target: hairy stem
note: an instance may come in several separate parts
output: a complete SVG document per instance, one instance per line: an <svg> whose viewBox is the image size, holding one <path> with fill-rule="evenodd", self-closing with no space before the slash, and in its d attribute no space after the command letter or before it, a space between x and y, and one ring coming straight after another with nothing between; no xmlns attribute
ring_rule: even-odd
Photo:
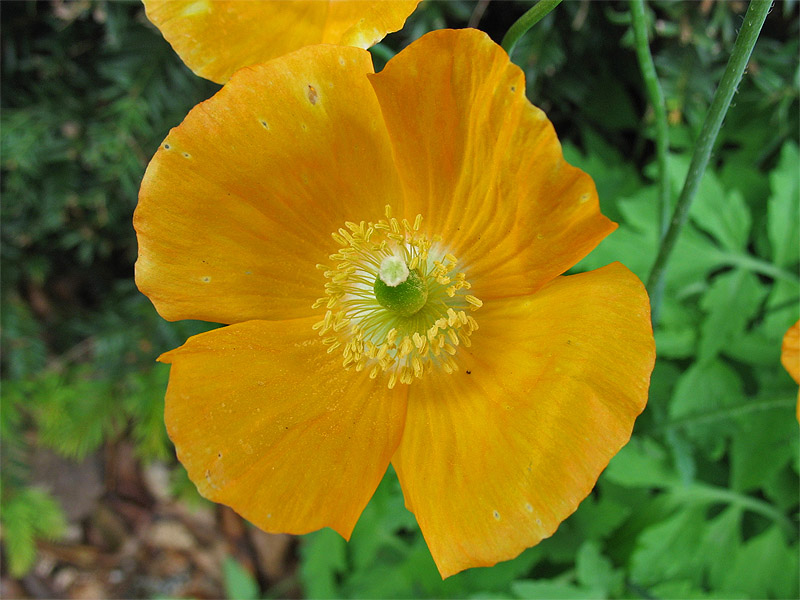
<svg viewBox="0 0 800 600"><path fill-rule="evenodd" d="M695 196L709 159L710 154L724 118L772 4L772 0L752 0L749 6L730 58L714 97L695 147L688 173L666 233L662 239L657 257L647 282L647 288L651 298L652 316L653 323L657 324L664 291L667 262L676 244L677 239L687 219L691 204Z"/></svg>
<svg viewBox="0 0 800 600"><path fill-rule="evenodd" d="M519 18L509 29L502 40L501 45L510 56L517 42L526 32L560 4L562 0L540 0L536 4Z"/></svg>
<svg viewBox="0 0 800 600"><path fill-rule="evenodd" d="M648 41L644 0L630 0L630 10L634 34L636 53L649 99L653 108L655 120L655 139L659 178L659 237L662 238L666 232L670 213L670 188L667 165L669 144L668 137L668 124L665 99L656 72Z"/></svg>

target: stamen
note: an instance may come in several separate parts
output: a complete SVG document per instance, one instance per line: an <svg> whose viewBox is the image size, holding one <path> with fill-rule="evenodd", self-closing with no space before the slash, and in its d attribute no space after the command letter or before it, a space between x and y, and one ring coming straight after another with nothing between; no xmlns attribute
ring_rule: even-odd
<svg viewBox="0 0 800 600"><path fill-rule="evenodd" d="M459 348L471 346L470 336L478 327L474 318L466 313L479 309L483 304L477 297L465 294L471 287L464 273L456 270L458 260L452 253L443 251L440 245L443 241L440 235L427 236L421 230L423 218L418 213L413 220L394 216L390 206L386 206L384 219L374 223L348 221L331 236L342 247L328 257L331 263L314 265L326 278L324 296L313 302L313 308L326 310L321 320L313 325L329 353L341 348L343 368L367 372L371 380L386 372L388 388L393 388L399 383L408 385L436 368L451 374L459 370L456 361Z"/></svg>

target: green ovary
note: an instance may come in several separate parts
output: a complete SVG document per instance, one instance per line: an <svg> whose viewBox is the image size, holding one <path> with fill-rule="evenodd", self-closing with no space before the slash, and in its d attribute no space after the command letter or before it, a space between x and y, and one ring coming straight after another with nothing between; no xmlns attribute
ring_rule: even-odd
<svg viewBox="0 0 800 600"><path fill-rule="evenodd" d="M406 280L395 286L391 286L386 283L378 276L375 281L373 288L375 297L379 304L401 316L410 316L418 312L426 303L428 296L428 292L426 283L416 270L410 270Z"/></svg>

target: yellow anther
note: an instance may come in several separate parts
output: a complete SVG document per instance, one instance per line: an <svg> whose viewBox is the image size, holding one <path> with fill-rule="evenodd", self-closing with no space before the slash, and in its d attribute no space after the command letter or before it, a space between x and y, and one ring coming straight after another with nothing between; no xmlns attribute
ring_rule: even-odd
<svg viewBox="0 0 800 600"><path fill-rule="evenodd" d="M476 308L480 308L483 304L483 302L476 297L471 295L466 295L464 298L469 304Z"/></svg>
<svg viewBox="0 0 800 600"><path fill-rule="evenodd" d="M421 378L424 372L423 364L419 357L414 357L412 360L412 365L414 374L417 378Z"/></svg>
<svg viewBox="0 0 800 600"><path fill-rule="evenodd" d="M451 342L454 346L458 346L459 344L459 337L456 329L447 329L447 336L450 340Z"/></svg>
<svg viewBox="0 0 800 600"><path fill-rule="evenodd" d="M459 330L459 338L460 338L463 345L463 346L467 347L471 347L472 343L468 333L463 330Z"/></svg>
<svg viewBox="0 0 800 600"><path fill-rule="evenodd" d="M425 339L419 334L420 333L415 331L412 336L412 340L414 344L417 349L420 349L424 343Z"/></svg>
<svg viewBox="0 0 800 600"><path fill-rule="evenodd" d="M409 336L405 336L401 343L399 347L399 356L402 358L406 357L414 348L414 346Z"/></svg>

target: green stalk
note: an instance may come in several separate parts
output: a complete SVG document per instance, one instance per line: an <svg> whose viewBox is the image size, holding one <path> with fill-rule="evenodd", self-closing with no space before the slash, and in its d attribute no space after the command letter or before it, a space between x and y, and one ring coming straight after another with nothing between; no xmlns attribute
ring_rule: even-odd
<svg viewBox="0 0 800 600"><path fill-rule="evenodd" d="M793 522L784 513L765 501L731 490L701 483L697 483L685 488L672 488L676 494L687 499L693 499L701 502L720 503L730 504L761 515L771 520L784 530L792 540L797 538L797 530Z"/></svg>
<svg viewBox="0 0 800 600"><path fill-rule="evenodd" d="M670 212L670 188L667 165L669 144L668 137L668 124L665 99L656 72L648 41L644 0L630 0L630 10L633 28L637 56L650 103L653 107L656 128L655 135L656 149L659 177L659 237L662 238L666 233Z"/></svg>
<svg viewBox="0 0 800 600"><path fill-rule="evenodd" d="M650 295L653 323L657 324L664 291L667 261L675 246L678 237L687 219L689 210L698 188L708 162L710 154L724 118L772 4L772 0L752 0L749 6L730 58L714 97L694 150L687 177L679 197L668 229L662 240L657 257L647 282L647 288Z"/></svg>
<svg viewBox="0 0 800 600"><path fill-rule="evenodd" d="M722 263L726 265L739 267L749 271L767 276L776 279L787 281L796 285L800 284L800 279L796 273L784 269L772 263L757 258L747 254L742 254L731 252L722 252L720 256Z"/></svg>
<svg viewBox="0 0 800 600"><path fill-rule="evenodd" d="M518 40L531 28L556 7L560 4L562 0L540 0L536 4L519 18L509 29L502 40L501 45L510 56Z"/></svg>
<svg viewBox="0 0 800 600"><path fill-rule="evenodd" d="M683 417L664 422L648 429L646 433L650 435L668 430L720 422L754 413L772 410L789 410L797 404L795 399L783 399L760 401L751 401L710 411L690 414Z"/></svg>

